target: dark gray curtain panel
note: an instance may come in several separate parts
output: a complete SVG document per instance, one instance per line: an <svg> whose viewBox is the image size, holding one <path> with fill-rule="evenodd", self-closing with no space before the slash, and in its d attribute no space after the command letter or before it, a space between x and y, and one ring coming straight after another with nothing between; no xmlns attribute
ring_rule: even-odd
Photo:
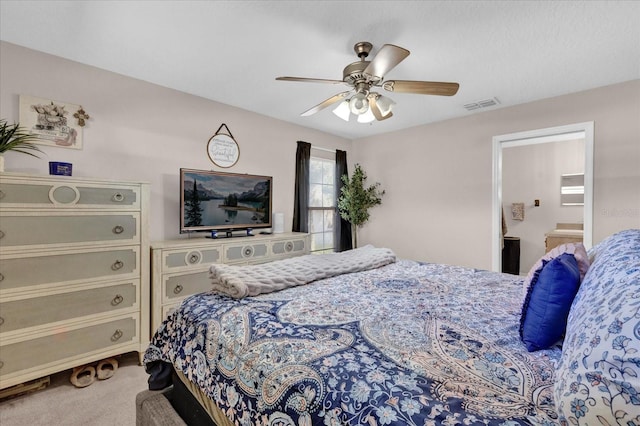
<svg viewBox="0 0 640 426"><path fill-rule="evenodd" d="M341 193L341 189L344 185L341 178L344 175L348 175L347 162L347 155L346 151L336 150L336 163L335 178L336 200L336 217L334 221L334 251L339 252L352 249L352 235L351 224L347 221L341 218L337 208L337 201Z"/></svg>
<svg viewBox="0 0 640 426"><path fill-rule="evenodd" d="M293 221L292 232L308 232L308 217L309 193L310 187L309 180L310 156L311 144L303 141L298 141L296 153L296 171L295 182L294 205Z"/></svg>

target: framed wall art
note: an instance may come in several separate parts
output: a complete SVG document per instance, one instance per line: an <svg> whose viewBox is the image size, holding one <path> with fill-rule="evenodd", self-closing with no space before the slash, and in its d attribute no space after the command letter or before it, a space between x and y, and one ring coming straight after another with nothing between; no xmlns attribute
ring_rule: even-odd
<svg viewBox="0 0 640 426"><path fill-rule="evenodd" d="M75 121L74 116L79 111L83 111L81 106L53 100L24 95L20 95L19 118L21 127L25 128L33 134L37 135L39 139L33 143L44 145L75 149L82 149L83 144L82 127L84 120L80 124L80 120Z"/></svg>

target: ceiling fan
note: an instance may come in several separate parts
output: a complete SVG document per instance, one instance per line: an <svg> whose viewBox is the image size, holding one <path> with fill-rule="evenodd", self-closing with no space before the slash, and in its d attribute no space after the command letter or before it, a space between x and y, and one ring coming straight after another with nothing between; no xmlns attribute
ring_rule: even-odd
<svg viewBox="0 0 640 426"><path fill-rule="evenodd" d="M345 121L349 121L351 113L358 115L358 122L365 123L375 120L382 121L392 116L392 108L395 102L389 98L373 91L373 88L380 87L390 92L421 94L428 95L451 96L457 94L459 83L400 80L384 80L385 75L407 57L410 53L407 49L391 44L384 44L370 62L366 60L372 48L372 44L368 42L359 42L354 45L354 50L360 60L346 66L343 71L343 80L338 80L296 77L277 77L276 80L337 84L344 84L351 86L350 90L339 93L325 100L301 114L303 116L310 116L336 103L341 102L333 112Z"/></svg>

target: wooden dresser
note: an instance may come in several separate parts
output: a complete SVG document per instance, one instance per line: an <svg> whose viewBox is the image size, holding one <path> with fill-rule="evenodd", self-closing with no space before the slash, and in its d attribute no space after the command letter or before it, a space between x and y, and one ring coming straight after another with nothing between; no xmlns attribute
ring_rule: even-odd
<svg viewBox="0 0 640 426"><path fill-rule="evenodd" d="M3 173L0 177L0 389L119 354L136 351L142 356L149 342L149 262L148 225L149 185L144 183L120 182L70 177L37 176Z"/></svg>
<svg viewBox="0 0 640 426"><path fill-rule="evenodd" d="M153 242L151 246L152 278L152 309L151 329L152 335L165 317L188 296L210 290L209 267L214 263L239 264L256 264L308 254L310 245L310 236L304 233L283 233L268 235L257 235L250 237L211 239L201 237Z"/></svg>

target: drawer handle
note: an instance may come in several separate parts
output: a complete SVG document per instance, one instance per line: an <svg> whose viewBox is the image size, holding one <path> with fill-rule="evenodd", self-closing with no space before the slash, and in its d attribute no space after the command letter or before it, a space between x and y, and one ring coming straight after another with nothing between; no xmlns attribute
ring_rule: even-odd
<svg viewBox="0 0 640 426"><path fill-rule="evenodd" d="M115 271L119 270L123 268L124 264L122 261L118 260L116 262L115 261L111 267L111 269Z"/></svg>
<svg viewBox="0 0 640 426"><path fill-rule="evenodd" d="M124 231L124 227L120 225L116 225L112 230L114 234L122 234Z"/></svg>
<svg viewBox="0 0 640 426"><path fill-rule="evenodd" d="M123 334L122 330L118 329L116 329L112 336L110 338L112 342L115 342L120 339L123 335Z"/></svg>
<svg viewBox="0 0 640 426"><path fill-rule="evenodd" d="M116 306L121 303L122 303L124 299L122 295L118 294L112 299L111 304L112 306Z"/></svg>
<svg viewBox="0 0 640 426"><path fill-rule="evenodd" d="M122 202L125 198L123 194L119 192L118 192L114 194L112 198L114 202Z"/></svg>
<svg viewBox="0 0 640 426"><path fill-rule="evenodd" d="M0 361L0 368L1 370L4 365L4 362L2 361Z"/></svg>
<svg viewBox="0 0 640 426"><path fill-rule="evenodd" d="M289 252L293 250L294 246L292 242L287 242L285 245L285 251Z"/></svg>
<svg viewBox="0 0 640 426"><path fill-rule="evenodd" d="M5 321L3 317L0 317L0 326L1 326L3 325Z"/></svg>
<svg viewBox="0 0 640 426"><path fill-rule="evenodd" d="M175 286L174 291L173 289L174 294L178 294L182 292L183 288L183 286L179 284Z"/></svg>
<svg viewBox="0 0 640 426"><path fill-rule="evenodd" d="M0 199L4 198L5 197L5 193L4 192L0 190Z"/></svg>
<svg viewBox="0 0 640 426"><path fill-rule="evenodd" d="M0 231L0 239L4 237L5 235L6 234L2 231Z"/></svg>
<svg viewBox="0 0 640 426"><path fill-rule="evenodd" d="M196 263L198 262L200 257L196 254L192 254L189 258L189 263Z"/></svg>
<svg viewBox="0 0 640 426"><path fill-rule="evenodd" d="M0 273L0 282L4 280L4 275Z"/></svg>

